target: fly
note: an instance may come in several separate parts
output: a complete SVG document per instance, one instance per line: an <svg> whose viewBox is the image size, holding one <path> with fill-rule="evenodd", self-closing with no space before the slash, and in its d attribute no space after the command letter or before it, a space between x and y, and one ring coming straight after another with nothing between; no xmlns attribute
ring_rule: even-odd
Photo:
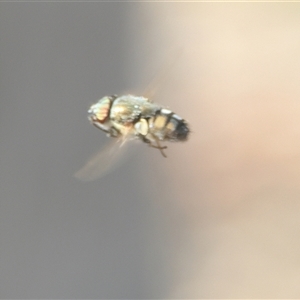
<svg viewBox="0 0 300 300"><path fill-rule="evenodd" d="M154 148L158 149L165 158L166 156L164 150L167 146L161 146L161 142L169 141L174 142L182 142L187 140L190 132L189 126L185 120L170 110L163 108L159 105L151 102L149 99L142 96L127 95L119 96L113 95L101 98L97 103L92 105L88 112L88 117L91 123L106 133L110 137L125 139L137 138Z"/></svg>
<svg viewBox="0 0 300 300"><path fill-rule="evenodd" d="M144 93L145 96L135 96L130 94L119 96L115 95L105 96L96 103L91 106L88 111L88 118L93 125L105 132L108 137L112 137L115 142L111 143L102 150L87 162L85 166L76 173L75 177L79 178L86 181L93 180L102 176L110 170L112 166L116 164L116 159L124 145L128 145L127 141L134 139L139 140L154 148L158 149L163 156L167 157L164 150L168 147L160 144L163 142L182 142L187 140L190 132L189 126L185 120L170 110L162 107L161 105L155 103L150 100L154 94L159 83L166 79L166 75L174 61L172 58L172 63L168 62L165 66L159 77L155 77ZM178 52L175 58L178 57Z"/></svg>

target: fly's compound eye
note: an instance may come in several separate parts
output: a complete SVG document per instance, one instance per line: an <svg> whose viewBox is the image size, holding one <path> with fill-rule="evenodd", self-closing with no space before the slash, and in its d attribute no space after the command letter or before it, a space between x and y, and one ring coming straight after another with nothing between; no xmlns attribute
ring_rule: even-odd
<svg viewBox="0 0 300 300"><path fill-rule="evenodd" d="M94 123L94 122L105 123L105 122L109 116L110 109L111 105L111 100L109 97L105 97L101 99L97 102L97 103L91 106L88 112L90 121Z"/></svg>

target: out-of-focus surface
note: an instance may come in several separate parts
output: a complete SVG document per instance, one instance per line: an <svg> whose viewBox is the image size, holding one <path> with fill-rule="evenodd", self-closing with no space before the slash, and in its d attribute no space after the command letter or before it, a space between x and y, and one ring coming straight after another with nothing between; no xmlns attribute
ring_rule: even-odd
<svg viewBox="0 0 300 300"><path fill-rule="evenodd" d="M300 4L294 3L1 3L0 18L0 98L0 298L213 298L300 298L300 117L300 55ZM192 131L190 140L184 144L169 144L166 160L155 150L143 145L120 168L98 181L86 183L79 182L72 176L98 148L108 142L104 134L89 125L86 116L87 107L105 94L128 92L141 92L174 49L182 49L182 54L174 64L169 77L155 95L155 101L170 108L190 122Z"/></svg>

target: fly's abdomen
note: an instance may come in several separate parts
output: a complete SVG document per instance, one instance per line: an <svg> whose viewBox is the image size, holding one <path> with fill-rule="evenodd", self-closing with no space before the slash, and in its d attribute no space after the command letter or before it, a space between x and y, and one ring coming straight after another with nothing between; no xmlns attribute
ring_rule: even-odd
<svg viewBox="0 0 300 300"><path fill-rule="evenodd" d="M187 124L184 119L183 119L174 113L169 110L165 109L161 109L156 112L156 115L149 119L149 133L151 134L160 140L173 141L186 141L188 137L190 131Z"/></svg>

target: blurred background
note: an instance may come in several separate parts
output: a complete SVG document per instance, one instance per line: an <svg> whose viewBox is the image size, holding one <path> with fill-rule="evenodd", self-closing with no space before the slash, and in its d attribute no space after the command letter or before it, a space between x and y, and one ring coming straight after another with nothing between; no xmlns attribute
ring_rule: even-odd
<svg viewBox="0 0 300 300"><path fill-rule="evenodd" d="M300 293L300 79L300 3L101 3L7 2L0 4L0 283L0 298L300 298ZM87 119L87 108L104 95L130 93L141 94L176 49L180 49L181 55L177 56L167 77L154 96L154 101L170 108L189 122L192 130L189 142L169 145L166 159L156 150L140 144L123 164L103 178L92 182L80 182L73 176L93 154L110 141L104 133L91 126Z"/></svg>

